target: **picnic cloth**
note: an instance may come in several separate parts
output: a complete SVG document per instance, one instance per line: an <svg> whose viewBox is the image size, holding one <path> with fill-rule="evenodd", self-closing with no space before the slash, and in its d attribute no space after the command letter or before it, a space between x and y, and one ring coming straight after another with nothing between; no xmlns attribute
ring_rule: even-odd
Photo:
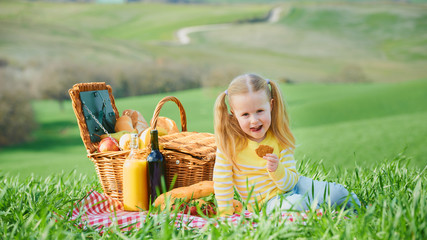
<svg viewBox="0 0 427 240"><path fill-rule="evenodd" d="M102 229L105 227L109 227L114 224L118 225L122 231L126 231L135 228L141 227L147 218L156 217L156 214L150 213L149 215L148 211L134 212L125 211L122 203L96 191L92 191L88 193L89 194L76 204L72 212L71 220L76 220L81 218L82 223L78 225L82 227L87 224L92 227ZM257 226L256 221L251 221L254 217L254 213L247 211L241 214L243 215L237 214L225 217L211 218L194 216L180 212L171 214L171 219L175 219L174 225L178 228L182 227L189 228L198 228L200 229L210 224L217 226L219 222L227 222L233 224L241 224L242 220L241 221L242 215L247 221L244 222L251 224L255 227ZM284 224L300 220L304 221L307 217L306 212L283 212L281 215ZM317 216L322 217L322 211L318 211Z"/></svg>

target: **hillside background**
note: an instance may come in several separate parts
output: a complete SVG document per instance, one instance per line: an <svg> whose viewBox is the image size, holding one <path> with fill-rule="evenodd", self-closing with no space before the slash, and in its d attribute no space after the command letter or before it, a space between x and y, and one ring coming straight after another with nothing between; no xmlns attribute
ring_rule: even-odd
<svg viewBox="0 0 427 240"><path fill-rule="evenodd" d="M292 126L298 145L296 155L298 160L310 159L323 162L327 167L351 169L358 165L369 166L385 159L392 160L394 156L402 152L412 158L412 167L424 168L426 164L427 103L427 6L424 1L313 1L309 2L281 1L200 1L196 4L170 4L166 2L135 2L123 4L100 4L82 1L19 1L1 0L0 5L0 88L0 172L27 176L32 173L45 176L55 172L75 170L83 173L94 174L93 166L86 156L67 91L76 82L105 81L113 87L119 111L129 108L139 110L149 120L158 101L165 95L175 95L182 101L188 114L189 130L213 132L212 106L216 96L234 76L247 72L255 72L280 83L289 107ZM176 36L178 30L184 27L232 23L223 29L191 33L190 44L180 44ZM273 23L266 22L269 12L276 7L281 7L280 19ZM161 112L179 122L177 111L172 104Z"/></svg>

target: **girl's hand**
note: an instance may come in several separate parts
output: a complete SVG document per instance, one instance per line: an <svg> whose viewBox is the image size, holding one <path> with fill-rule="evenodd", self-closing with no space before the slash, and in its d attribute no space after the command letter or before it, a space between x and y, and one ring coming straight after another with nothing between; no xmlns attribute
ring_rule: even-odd
<svg viewBox="0 0 427 240"><path fill-rule="evenodd" d="M275 154L266 154L263 158L268 161L267 162L266 167L269 172L275 172L277 170L279 162L279 159L277 155Z"/></svg>

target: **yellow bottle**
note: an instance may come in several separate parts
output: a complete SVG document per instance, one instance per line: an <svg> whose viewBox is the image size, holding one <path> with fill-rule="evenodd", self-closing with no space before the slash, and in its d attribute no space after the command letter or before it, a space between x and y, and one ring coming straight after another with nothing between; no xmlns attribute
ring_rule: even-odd
<svg viewBox="0 0 427 240"><path fill-rule="evenodd" d="M124 209L127 211L136 211L147 210L149 209L148 196L147 173L147 160L138 158L136 153L138 148L138 135L135 133L131 133L131 151L127 159L125 160L123 168L123 199Z"/></svg>

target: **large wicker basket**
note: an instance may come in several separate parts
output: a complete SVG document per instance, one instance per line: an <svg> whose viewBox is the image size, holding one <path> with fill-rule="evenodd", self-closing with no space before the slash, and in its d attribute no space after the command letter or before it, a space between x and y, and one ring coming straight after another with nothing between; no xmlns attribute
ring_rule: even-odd
<svg viewBox="0 0 427 240"><path fill-rule="evenodd" d="M163 147L162 153L165 159L166 177L166 184L169 186L175 178L174 188L186 186L205 180L212 180L213 170L216 149L215 140L213 134L209 133L187 132L187 123L185 111L180 101L174 97L164 97L158 104L151 120L151 127L155 130L161 108L166 102L171 101L176 103L180 112L182 132L159 137L159 142ZM87 150L88 156L94 164L104 193L115 199L122 201L123 199L122 191L123 187L123 164L130 151L123 151L97 152L98 142L92 142L90 138L82 108L82 104L80 98L80 92L87 91L108 90L111 104L117 119L119 116L112 93L111 87L103 83L81 83L73 86L69 91L74 111L76 116L80 131L80 135ZM147 156L150 150L148 148L140 150L141 157Z"/></svg>

